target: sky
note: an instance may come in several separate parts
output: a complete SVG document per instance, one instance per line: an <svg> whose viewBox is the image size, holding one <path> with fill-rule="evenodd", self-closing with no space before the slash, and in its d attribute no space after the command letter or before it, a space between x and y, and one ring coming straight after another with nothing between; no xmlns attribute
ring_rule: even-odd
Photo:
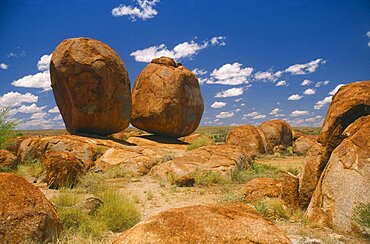
<svg viewBox="0 0 370 244"><path fill-rule="evenodd" d="M50 85L49 64L52 52L62 40L75 37L90 37L104 42L118 53L127 67L132 87L140 71L155 57L170 56L195 73L199 80L205 108L201 123L204 126L252 124L257 125L267 120L284 119L294 126L321 126L332 97L341 85L357 81L370 79L370 0L263 0L181 0L120 0L116 1L102 0L0 0L0 107L11 106L11 117L21 120L18 129L39 129L64 128L64 124L54 99Z"/></svg>

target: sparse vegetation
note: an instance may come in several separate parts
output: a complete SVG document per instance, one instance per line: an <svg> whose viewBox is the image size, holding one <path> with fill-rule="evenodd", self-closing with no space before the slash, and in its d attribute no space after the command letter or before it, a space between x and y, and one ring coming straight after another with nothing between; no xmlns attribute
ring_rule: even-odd
<svg viewBox="0 0 370 244"><path fill-rule="evenodd" d="M221 203L245 203L245 201L244 194L242 192L238 191L233 191L227 190L223 195L219 201Z"/></svg>
<svg viewBox="0 0 370 244"><path fill-rule="evenodd" d="M265 217L271 220L289 219L290 215L288 211L290 211L284 205L280 199L272 198L265 198L255 203L254 206L257 212L258 212Z"/></svg>
<svg viewBox="0 0 370 244"><path fill-rule="evenodd" d="M0 108L0 149L5 149L11 145L12 143L11 139L16 137L17 136L18 136L17 132L13 129L17 126L19 122L16 120L10 118L10 113L11 111L9 107L3 107L5 108Z"/></svg>
<svg viewBox="0 0 370 244"><path fill-rule="evenodd" d="M205 146L209 145L209 142L207 138L203 137L199 137L195 139L191 142L191 144L187 146L187 150L189 151Z"/></svg>
<svg viewBox="0 0 370 244"><path fill-rule="evenodd" d="M42 174L44 171L44 165L38 160L29 160L28 162L18 165L17 172L18 175L23 176L30 176L34 178L39 178Z"/></svg>
<svg viewBox="0 0 370 244"><path fill-rule="evenodd" d="M192 177L193 175L195 181L195 185L200 186L209 186L213 184L224 184L228 181L218 172L214 171L197 171L192 174Z"/></svg>
<svg viewBox="0 0 370 244"><path fill-rule="evenodd" d="M355 209L353 218L358 224L366 228L370 228L370 203L366 203L368 204L359 204Z"/></svg>
<svg viewBox="0 0 370 244"><path fill-rule="evenodd" d="M280 173L279 169L273 166L262 164L257 163L253 163L250 167L246 169L236 168L231 172L231 179L233 183L245 183L253 179L258 178L275 178L279 177Z"/></svg>
<svg viewBox="0 0 370 244"><path fill-rule="evenodd" d="M226 136L227 138L228 131L227 131L223 129L219 129L214 133L212 133L208 134L209 137L217 143L222 143L226 141Z"/></svg>

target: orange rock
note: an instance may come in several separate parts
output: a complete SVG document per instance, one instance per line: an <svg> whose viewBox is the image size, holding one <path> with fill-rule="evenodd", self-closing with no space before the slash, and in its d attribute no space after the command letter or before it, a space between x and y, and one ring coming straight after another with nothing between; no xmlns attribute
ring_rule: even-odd
<svg viewBox="0 0 370 244"><path fill-rule="evenodd" d="M293 142L293 152L298 154L302 154L305 155L311 147L315 144L317 140L317 136L313 135L303 135Z"/></svg>
<svg viewBox="0 0 370 244"><path fill-rule="evenodd" d="M259 126L262 130L270 147L273 148L278 145L282 145L287 148L288 147L292 145L292 140L293 136L292 133L292 129L288 123L282 120L271 120L263 123Z"/></svg>
<svg viewBox="0 0 370 244"><path fill-rule="evenodd" d="M53 91L55 99L64 121L67 131L72 134L79 134L84 133L106 135L121 131L129 126L131 111L131 101L130 82L126 68L118 54L111 48L102 42L88 38L72 38L65 40L58 45L54 51L50 63L50 72Z"/></svg>
<svg viewBox="0 0 370 244"><path fill-rule="evenodd" d="M202 205L171 209L160 213L152 217L146 221L141 222L119 236L114 242L115 244L124 243L129 243L133 244L140 243L161 243L165 244L180 243L263 243L267 244L282 243L291 243L287 236L272 223L262 217L252 208L244 204L237 204L210 205Z"/></svg>
<svg viewBox="0 0 370 244"><path fill-rule="evenodd" d="M0 173L0 239L2 243L48 243L56 240L62 228L60 221L54 208L52 205L37 187L28 182L21 177L12 174L4 173Z"/></svg>
<svg viewBox="0 0 370 244"><path fill-rule="evenodd" d="M0 167L4 167L15 168L16 166L16 156L12 153L6 150L0 150Z"/></svg>
<svg viewBox="0 0 370 244"><path fill-rule="evenodd" d="M263 154L268 151L266 143L266 139L262 131L258 128L254 126L250 125L244 125L236 128L228 134L226 140L226 144L230 145L234 145L238 146L242 148L253 158L259 154Z"/></svg>
<svg viewBox="0 0 370 244"><path fill-rule="evenodd" d="M157 59L153 59L151 63L147 65L137 78L132 93L132 101L133 105L132 112L132 125L140 129L156 134L172 137L180 137L188 135L195 131L199 124L203 113L204 107L203 100L198 81L195 75L183 66L176 63L173 59L166 57L162 57Z"/></svg>

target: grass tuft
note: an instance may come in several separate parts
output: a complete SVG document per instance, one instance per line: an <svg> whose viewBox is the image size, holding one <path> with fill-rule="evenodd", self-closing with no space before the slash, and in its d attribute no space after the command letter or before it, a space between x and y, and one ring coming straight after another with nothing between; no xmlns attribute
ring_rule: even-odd
<svg viewBox="0 0 370 244"><path fill-rule="evenodd" d="M191 144L187 146L187 151L189 151L205 146L209 145L209 140L207 138L203 137L199 137L195 139L191 142Z"/></svg>
<svg viewBox="0 0 370 244"><path fill-rule="evenodd" d="M353 219L360 225L363 227L368 228L370 228L370 203L366 203L368 204L360 204L356 207L354 211L354 215Z"/></svg>
<svg viewBox="0 0 370 244"><path fill-rule="evenodd" d="M197 186L209 186L213 184L223 184L227 183L227 181L219 172L213 171L197 171L192 174L193 178L194 177L196 187Z"/></svg>
<svg viewBox="0 0 370 244"><path fill-rule="evenodd" d="M18 175L23 176L31 176L35 178L39 178L44 171L44 165L38 160L31 160L26 163L18 165L17 172Z"/></svg>

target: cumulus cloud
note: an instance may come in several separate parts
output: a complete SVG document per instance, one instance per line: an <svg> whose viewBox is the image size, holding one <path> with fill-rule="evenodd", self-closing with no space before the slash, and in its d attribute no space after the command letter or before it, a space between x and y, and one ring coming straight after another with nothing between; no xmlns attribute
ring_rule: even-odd
<svg viewBox="0 0 370 244"><path fill-rule="evenodd" d="M367 37L370 38L370 31L367 32ZM370 39L368 42L368 47L370 47Z"/></svg>
<svg viewBox="0 0 370 244"><path fill-rule="evenodd" d="M38 96L36 96L30 93L21 94L21 93L11 91L7 93L2 96L0 96L0 106L2 106L7 107L5 106L15 107L19 106L25 103L36 103L38 100Z"/></svg>
<svg viewBox="0 0 370 244"><path fill-rule="evenodd" d="M52 54L48 55L43 55L40 59L37 64L37 67L39 71L44 71L49 70L49 67Z"/></svg>
<svg viewBox="0 0 370 244"><path fill-rule="evenodd" d="M257 115L251 118L254 120L258 119L262 119L266 118L266 115L258 114L260 115Z"/></svg>
<svg viewBox="0 0 370 244"><path fill-rule="evenodd" d="M213 108L217 108L215 109L225 107L227 103L223 102L219 102L215 101L211 106Z"/></svg>
<svg viewBox="0 0 370 244"><path fill-rule="evenodd" d="M302 81L301 85L304 86L310 85L312 82L311 80L306 79Z"/></svg>
<svg viewBox="0 0 370 244"><path fill-rule="evenodd" d="M329 84L331 82L328 80L324 81L321 81L316 83L315 86L317 88L322 86L325 85Z"/></svg>
<svg viewBox="0 0 370 244"><path fill-rule="evenodd" d="M48 115L44 112L38 112L33 114L32 115L30 119L32 120L36 120L43 119Z"/></svg>
<svg viewBox="0 0 370 244"><path fill-rule="evenodd" d="M314 106L314 109L317 110L321 109L321 108L327 104L330 104L332 100L332 96L328 96L324 98L324 99L317 102L316 103Z"/></svg>
<svg viewBox="0 0 370 244"><path fill-rule="evenodd" d="M210 40L210 41L212 45L224 46L227 44L225 43L226 37L222 36L217 36L219 37L212 37Z"/></svg>
<svg viewBox="0 0 370 244"><path fill-rule="evenodd" d="M4 63L0 63L0 69L4 70L8 69L9 65L8 65Z"/></svg>
<svg viewBox="0 0 370 244"><path fill-rule="evenodd" d="M314 123L318 122L322 120L322 116L320 115L319 115L305 119L305 122L313 124L311 123Z"/></svg>
<svg viewBox="0 0 370 244"><path fill-rule="evenodd" d="M289 96L288 100L299 100L304 96L302 96L298 94L294 94L290 96Z"/></svg>
<svg viewBox="0 0 370 244"><path fill-rule="evenodd" d="M244 93L244 89L242 88L230 88L232 89L228 89L220 92L215 95L216 98L220 98L233 97L239 96L243 94Z"/></svg>
<svg viewBox="0 0 370 244"><path fill-rule="evenodd" d="M34 75L28 75L21 78L17 80L14 80L11 84L16 87L35 88L40 88L44 90L44 91L48 91L51 90L51 85L50 74L48 70L47 71L41 72Z"/></svg>
<svg viewBox="0 0 370 244"><path fill-rule="evenodd" d="M274 73L275 72L269 71L262 72L258 71L254 76L255 79L258 80L264 80L275 81L282 76L283 72L282 71L278 71Z"/></svg>
<svg viewBox="0 0 370 244"><path fill-rule="evenodd" d="M220 112L217 116L216 114L216 118L220 119L233 117L235 115L234 112Z"/></svg>
<svg viewBox="0 0 370 244"><path fill-rule="evenodd" d="M282 81L277 82L275 86L288 86L285 80L280 80Z"/></svg>
<svg viewBox="0 0 370 244"><path fill-rule="evenodd" d="M280 114L279 113L281 110L278 108L274 108L269 114L274 115Z"/></svg>
<svg viewBox="0 0 370 244"><path fill-rule="evenodd" d="M17 109L17 112L22 113L33 113L42 112L46 107L47 106L38 107L34 102L33 104L26 106L28 105L23 105Z"/></svg>
<svg viewBox="0 0 370 244"><path fill-rule="evenodd" d="M314 89L308 88L310 89L306 89L303 94L306 95L312 95L316 93L315 89Z"/></svg>
<svg viewBox="0 0 370 244"><path fill-rule="evenodd" d="M309 111L300 110L296 110L292 112L290 116L295 117L304 115L308 115L309 113Z"/></svg>
<svg viewBox="0 0 370 244"><path fill-rule="evenodd" d="M137 6L134 7L130 5L129 6L125 5L121 5L117 7L113 8L111 12L113 16L117 17L124 16L129 16L132 21L134 21L138 18L144 20L152 18L158 14L157 10L154 9L154 6L160 1L158 0L137 0Z"/></svg>
<svg viewBox="0 0 370 244"><path fill-rule="evenodd" d="M177 45L171 50L167 48L166 44L162 44L155 46L149 47L141 50L137 50L131 53L130 56L133 56L136 61L141 62L151 62L152 59L162 57L160 56L165 56L173 58L177 60L184 58L188 58L193 56L197 54L201 50L207 48L211 46L220 45L218 46L225 45L224 42L217 42L205 41L201 44L196 42L192 40L188 42L184 42ZM221 37L216 37L219 38Z"/></svg>
<svg viewBox="0 0 370 244"><path fill-rule="evenodd" d="M312 73L316 71L319 66L319 65L327 63L326 62L326 60L324 60L321 58L315 60L308 62L310 63L302 64L296 64L292 65L285 69L285 72L291 73L293 75L300 75Z"/></svg>
<svg viewBox="0 0 370 244"><path fill-rule="evenodd" d="M258 112L254 111L255 112L250 112L250 113L243 115L246 117L252 117L257 116L260 114Z"/></svg>
<svg viewBox="0 0 370 244"><path fill-rule="evenodd" d="M243 98L238 98L233 101L235 102L239 102L243 100Z"/></svg>
<svg viewBox="0 0 370 244"><path fill-rule="evenodd" d="M329 95L333 95L332 96L336 94L341 87L345 85L346 84L341 84L337 85L330 93L329 91Z"/></svg>
<svg viewBox="0 0 370 244"><path fill-rule="evenodd" d="M59 113L59 110L57 106L55 106L55 107L49 110L48 109L48 113Z"/></svg>
<svg viewBox="0 0 370 244"><path fill-rule="evenodd" d="M218 69L214 69L211 74L211 78L205 83L209 84L213 84L234 85L247 84L250 82L246 79L252 74L253 70L251 67L241 68L242 64L236 62L232 64L225 64Z"/></svg>
<svg viewBox="0 0 370 244"><path fill-rule="evenodd" d="M203 69L197 68L193 69L192 71L196 76L200 76L208 74L207 73L207 71Z"/></svg>

